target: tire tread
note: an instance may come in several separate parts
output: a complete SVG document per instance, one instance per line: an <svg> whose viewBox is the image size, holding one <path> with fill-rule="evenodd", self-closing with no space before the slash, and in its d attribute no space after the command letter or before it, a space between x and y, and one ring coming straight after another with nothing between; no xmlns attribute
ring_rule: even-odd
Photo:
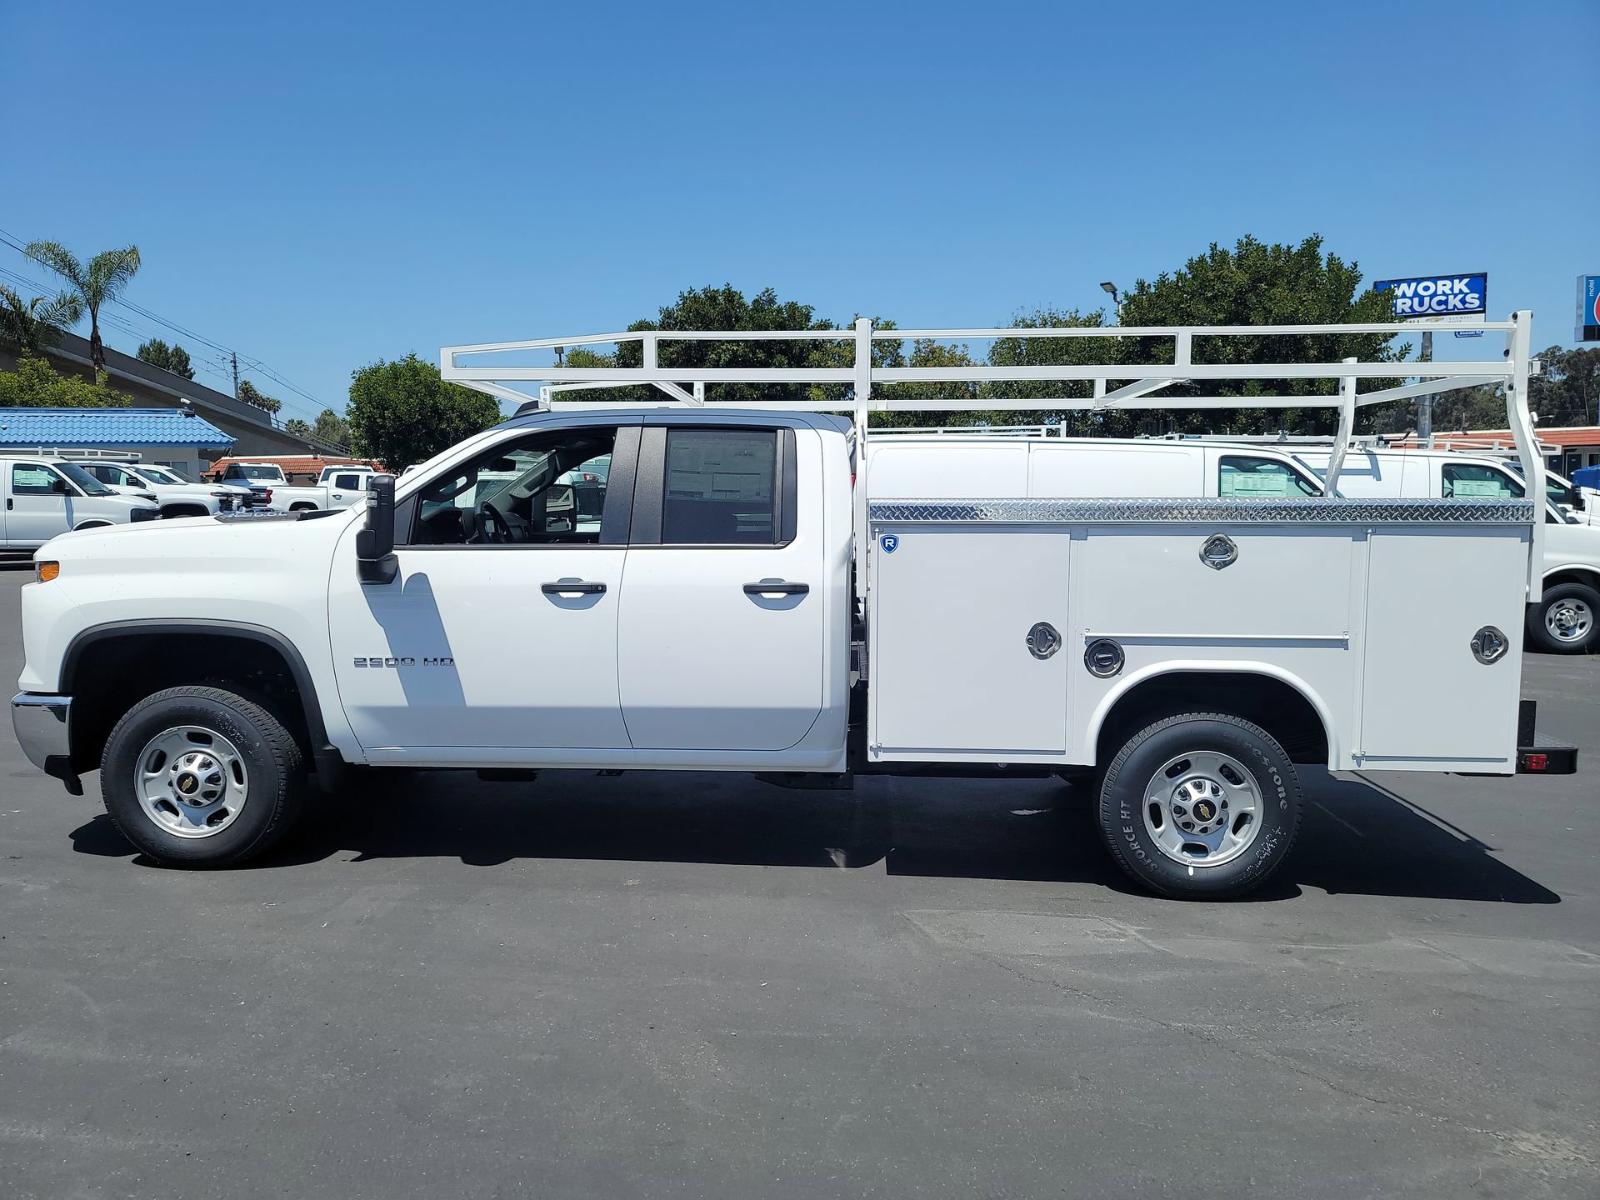
<svg viewBox="0 0 1600 1200"><path fill-rule="evenodd" d="M304 754L297 740L279 718L263 705L217 686L177 686L156 692L136 703L116 722L104 745L101 763L102 798L108 815L120 833L144 853L165 863L196 867L235 865L264 853L282 840L295 824L304 802ZM124 729L156 705L173 700L210 702L229 709L254 727L278 768L280 785L271 801L272 810L270 818L253 839L222 854L202 859L176 857L153 852L119 820L108 793L113 783L108 763ZM252 794L250 800L259 802L257 794Z"/></svg>
<svg viewBox="0 0 1600 1200"><path fill-rule="evenodd" d="M1127 739L1101 775L1096 797L1102 839L1116 865L1124 874L1161 895L1183 899L1196 898L1196 893L1170 888L1140 870L1132 862L1117 838L1112 837L1103 814L1107 786L1118 781L1121 769L1127 760L1152 738L1174 725L1197 721L1213 722L1235 727L1245 735L1262 740L1288 763L1288 756L1274 737L1263 728L1241 717L1223 712L1189 711L1170 715L1152 722ZM1279 863L1288 858L1297 839L1300 821L1295 819L1279 853ZM1216 899L1244 893L1265 880L1255 880L1240 888L1223 888L1207 894Z"/></svg>

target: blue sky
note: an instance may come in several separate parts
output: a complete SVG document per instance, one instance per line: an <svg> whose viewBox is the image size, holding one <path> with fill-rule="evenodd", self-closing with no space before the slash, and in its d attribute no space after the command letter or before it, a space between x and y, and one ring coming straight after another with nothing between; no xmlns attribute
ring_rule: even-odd
<svg viewBox="0 0 1600 1200"><path fill-rule="evenodd" d="M1536 344L1571 341L1576 274L1599 271L1600 3L1084 4L378 4L0 4L0 79L14 116L0 170L0 229L23 240L50 236L82 252L137 242L146 263L128 297L149 310L260 361L319 401L342 407L352 368L449 343L618 329L697 284L769 285L839 321L870 312L909 326L993 324L1036 305L1099 307L1102 278L1127 285L1245 233L1291 241L1315 231L1372 277L1487 269L1492 313L1534 308ZM161 328L124 310L107 340L125 350ZM320 407L263 378L291 417ZM0 246L0 268L44 279L43 271Z"/></svg>

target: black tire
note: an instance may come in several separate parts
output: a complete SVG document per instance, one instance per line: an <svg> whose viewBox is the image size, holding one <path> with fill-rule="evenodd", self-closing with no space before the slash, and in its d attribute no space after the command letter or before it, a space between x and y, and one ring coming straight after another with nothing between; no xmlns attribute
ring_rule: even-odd
<svg viewBox="0 0 1600 1200"><path fill-rule="evenodd" d="M1546 588L1540 602L1528 606L1526 625L1528 640L1536 649L1547 653L1576 654L1593 652L1600 641L1600 591L1584 583L1563 582ZM1588 612L1588 629L1581 637L1560 638L1548 628L1547 619L1553 610L1564 605L1569 612L1580 607Z"/></svg>
<svg viewBox="0 0 1600 1200"><path fill-rule="evenodd" d="M118 721L107 740L101 759L101 785L105 809L118 829L141 852L163 865L189 867L232 866L265 852L291 829L302 808L305 791L304 757L300 746L278 718L260 705L220 688L189 686L162 690L140 701ZM215 834L187 839L164 829L142 808L135 786L137 760L149 742L165 730L188 725L220 734L237 748L247 776L246 797L233 821Z"/></svg>
<svg viewBox="0 0 1600 1200"><path fill-rule="evenodd" d="M1157 893L1182 899L1219 899L1242 895L1263 883L1287 858L1297 833L1304 803L1295 767L1276 740L1262 728L1235 716L1211 713L1187 713L1164 718L1139 731L1126 741L1105 770L1100 787L1098 812L1101 834L1115 862L1131 878ZM1208 751L1220 752L1242 764L1252 777L1261 801L1259 827L1243 853L1219 865L1208 866L1199 861L1180 863L1160 849L1145 824L1146 786L1167 761L1180 755Z"/></svg>

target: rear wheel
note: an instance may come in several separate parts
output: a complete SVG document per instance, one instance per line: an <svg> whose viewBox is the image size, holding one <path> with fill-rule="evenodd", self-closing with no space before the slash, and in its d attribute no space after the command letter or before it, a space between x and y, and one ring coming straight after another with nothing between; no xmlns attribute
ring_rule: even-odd
<svg viewBox="0 0 1600 1200"><path fill-rule="evenodd" d="M1167 717L1129 737L1106 769L1099 792L1100 830L1115 861L1132 878L1155 891L1178 898L1222 898L1240 895L1260 885L1286 859L1298 828L1303 802L1295 769L1276 739L1258 726L1231 715L1191 713Z"/></svg>
<svg viewBox="0 0 1600 1200"><path fill-rule="evenodd" d="M132 844L149 857L169 866L207 866L240 863L266 850L287 832L300 811L305 784L301 749L281 721L265 708L226 690L205 687L178 687L159 692L139 702L113 727L100 762L102 793L108 815Z"/></svg>
<svg viewBox="0 0 1600 1200"><path fill-rule="evenodd" d="M1547 587L1540 602L1528 607L1527 630L1530 640L1537 649L1551 653L1584 653L1595 649L1600 635L1600 591L1583 583L1567 582Z"/></svg>

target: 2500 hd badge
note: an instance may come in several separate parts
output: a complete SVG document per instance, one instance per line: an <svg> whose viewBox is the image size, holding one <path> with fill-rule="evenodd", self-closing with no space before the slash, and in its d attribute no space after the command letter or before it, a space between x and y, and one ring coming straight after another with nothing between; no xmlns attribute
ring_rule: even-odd
<svg viewBox="0 0 1600 1200"><path fill-rule="evenodd" d="M395 669L415 666L432 667L454 667L454 657L446 656L434 657L430 656L419 659L415 657L357 657L352 661L355 668L390 668Z"/></svg>

